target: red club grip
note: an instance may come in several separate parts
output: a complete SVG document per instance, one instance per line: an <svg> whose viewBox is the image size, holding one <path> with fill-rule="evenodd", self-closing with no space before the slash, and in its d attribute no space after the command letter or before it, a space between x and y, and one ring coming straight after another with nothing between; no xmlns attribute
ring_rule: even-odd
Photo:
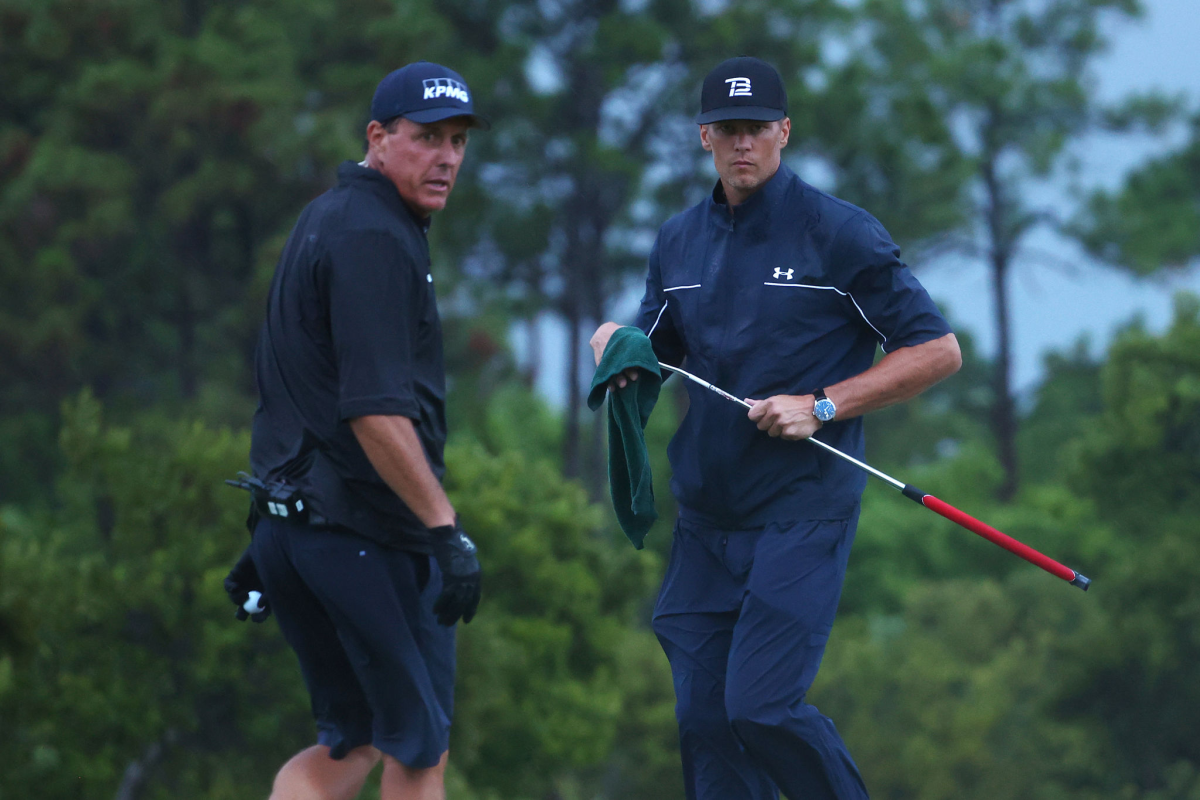
<svg viewBox="0 0 1200 800"><path fill-rule="evenodd" d="M922 504L931 510L1060 578L1069 582L1074 582L1078 576L1075 571L933 496L925 494L921 499Z"/></svg>

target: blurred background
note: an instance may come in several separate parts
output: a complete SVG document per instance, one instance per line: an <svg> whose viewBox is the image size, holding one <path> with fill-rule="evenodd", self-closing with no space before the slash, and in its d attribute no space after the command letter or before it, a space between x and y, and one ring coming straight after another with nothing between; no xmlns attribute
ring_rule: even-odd
<svg viewBox="0 0 1200 800"><path fill-rule="evenodd" d="M447 489L482 550L488 581L481 616L460 630L460 670L448 795L455 800L674 800L682 795L669 668L647 624L674 520L664 449L686 406L671 382L648 428L661 519L639 553L618 532L607 497L604 418L580 406L593 367L585 342L599 320L630 321L657 226L710 191L716 175L692 125L703 73L728 56L750 53L775 63L787 81L794 132L785 159L807 180L875 213L959 332L965 368L915 401L868 418L868 459L1093 577L1086 596L874 483L869 488L838 622L811 700L838 722L875 797L893 800L1197 800L1200 790L1200 326L1200 150L1200 9L1188 0L0 0L0 798L265 798L278 764L315 737L297 667L274 625L237 624L220 582L245 543L245 496L220 482L247 465L253 347L275 261L301 207L332 184L337 163L361 157L371 91L384 73L417 58L442 62L463 73L495 129L474 136L452 200L430 230L451 375Z"/></svg>

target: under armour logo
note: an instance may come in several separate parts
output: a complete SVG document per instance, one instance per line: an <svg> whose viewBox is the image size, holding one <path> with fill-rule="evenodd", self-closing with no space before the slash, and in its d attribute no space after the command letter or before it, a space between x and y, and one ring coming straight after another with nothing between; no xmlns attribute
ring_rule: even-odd
<svg viewBox="0 0 1200 800"><path fill-rule="evenodd" d="M741 96L752 96L751 82L749 78L743 77L737 77L726 79L725 83L730 84L730 97Z"/></svg>
<svg viewBox="0 0 1200 800"><path fill-rule="evenodd" d="M783 278L787 280L791 280L793 275L794 269L788 269L785 271L778 267L774 269L773 278L778 279Z"/></svg>
<svg viewBox="0 0 1200 800"><path fill-rule="evenodd" d="M447 97L466 103L470 101L469 95L464 84L449 78L433 78L423 80L424 91L423 98L425 100Z"/></svg>

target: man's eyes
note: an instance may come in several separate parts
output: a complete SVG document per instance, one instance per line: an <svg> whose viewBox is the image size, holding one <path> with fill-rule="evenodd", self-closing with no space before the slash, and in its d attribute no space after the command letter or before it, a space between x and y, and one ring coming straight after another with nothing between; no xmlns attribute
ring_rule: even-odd
<svg viewBox="0 0 1200 800"><path fill-rule="evenodd" d="M424 132L419 135L419 139L424 142L433 144L437 144L443 141L444 136L436 132ZM451 143L456 147L464 147L468 141L468 137L464 135L456 135L451 137Z"/></svg>
<svg viewBox="0 0 1200 800"><path fill-rule="evenodd" d="M764 125L753 125L745 127L744 131L752 136L758 136L768 128ZM722 135L729 136L734 136L738 134L739 130L732 126L721 126L717 129Z"/></svg>

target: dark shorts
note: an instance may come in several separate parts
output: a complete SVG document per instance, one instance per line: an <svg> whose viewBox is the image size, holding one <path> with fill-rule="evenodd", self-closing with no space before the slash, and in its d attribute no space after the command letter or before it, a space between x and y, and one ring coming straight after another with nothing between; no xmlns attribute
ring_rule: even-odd
<svg viewBox="0 0 1200 800"><path fill-rule="evenodd" d="M332 758L340 758L356 747L371 744L411 768L433 767L448 748L455 667L455 628L438 625L431 609L442 587L438 566L429 556L390 549L358 536L263 518L257 525L251 551L282 633L297 655L311 697L319 743L330 747Z"/></svg>

